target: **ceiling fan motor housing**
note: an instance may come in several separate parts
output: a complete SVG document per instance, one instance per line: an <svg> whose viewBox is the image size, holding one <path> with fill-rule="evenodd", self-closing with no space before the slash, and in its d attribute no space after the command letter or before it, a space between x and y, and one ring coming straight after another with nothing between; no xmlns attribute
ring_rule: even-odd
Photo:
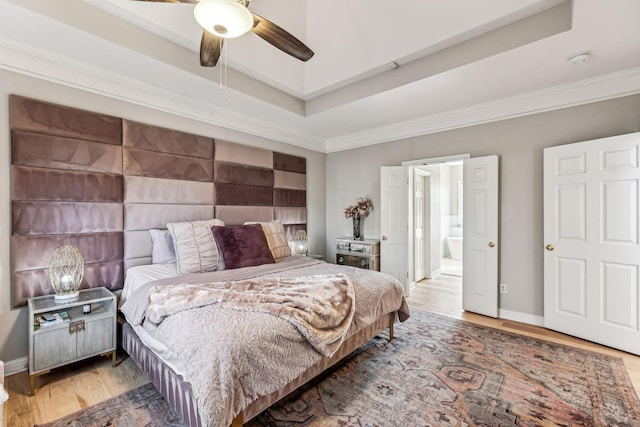
<svg viewBox="0 0 640 427"><path fill-rule="evenodd" d="M254 19L252 13L245 7L248 3L244 0L202 0L194 7L194 15L197 22L201 26L206 30L222 38L233 38L238 37L250 31L254 24Z"/></svg>

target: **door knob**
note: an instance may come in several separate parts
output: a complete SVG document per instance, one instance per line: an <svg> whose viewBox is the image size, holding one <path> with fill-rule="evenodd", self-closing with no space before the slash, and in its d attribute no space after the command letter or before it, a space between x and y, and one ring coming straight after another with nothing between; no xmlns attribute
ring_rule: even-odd
<svg viewBox="0 0 640 427"><path fill-rule="evenodd" d="M388 240L387 236L382 236L382 240Z"/></svg>
<svg viewBox="0 0 640 427"><path fill-rule="evenodd" d="M488 246L492 248L495 247L495 243L494 242L490 242L489 241Z"/></svg>
<svg viewBox="0 0 640 427"><path fill-rule="evenodd" d="M545 250L552 251L554 250L554 246L551 244L547 244L545 248L547 249Z"/></svg>

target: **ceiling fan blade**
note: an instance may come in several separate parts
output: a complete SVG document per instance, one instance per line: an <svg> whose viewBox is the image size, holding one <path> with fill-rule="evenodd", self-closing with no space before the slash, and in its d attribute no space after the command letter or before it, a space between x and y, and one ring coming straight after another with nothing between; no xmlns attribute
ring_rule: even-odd
<svg viewBox="0 0 640 427"><path fill-rule="evenodd" d="M213 34L205 30L202 36L200 48L200 62L201 66L210 67L215 67L220 56L224 39Z"/></svg>
<svg viewBox="0 0 640 427"><path fill-rule="evenodd" d="M315 53L298 39L274 23L264 18L259 16L254 13L254 25L252 31L269 43L286 53L300 60L305 62L312 58Z"/></svg>

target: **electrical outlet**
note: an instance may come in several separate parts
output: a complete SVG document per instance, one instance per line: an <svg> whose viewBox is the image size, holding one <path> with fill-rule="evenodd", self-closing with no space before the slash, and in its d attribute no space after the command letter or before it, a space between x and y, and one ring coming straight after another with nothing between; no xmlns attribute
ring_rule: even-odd
<svg viewBox="0 0 640 427"><path fill-rule="evenodd" d="M501 294L507 294L507 284L503 283L500 283L499 288Z"/></svg>

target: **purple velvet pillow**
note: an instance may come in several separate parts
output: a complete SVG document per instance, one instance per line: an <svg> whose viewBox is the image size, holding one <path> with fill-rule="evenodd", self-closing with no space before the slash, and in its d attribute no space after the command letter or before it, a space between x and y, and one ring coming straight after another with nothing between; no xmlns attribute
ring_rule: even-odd
<svg viewBox="0 0 640 427"><path fill-rule="evenodd" d="M261 224L252 224L233 227L212 226L212 232L224 261L224 269L232 269L250 266L255 266L264 264L275 263L262 228Z"/></svg>

